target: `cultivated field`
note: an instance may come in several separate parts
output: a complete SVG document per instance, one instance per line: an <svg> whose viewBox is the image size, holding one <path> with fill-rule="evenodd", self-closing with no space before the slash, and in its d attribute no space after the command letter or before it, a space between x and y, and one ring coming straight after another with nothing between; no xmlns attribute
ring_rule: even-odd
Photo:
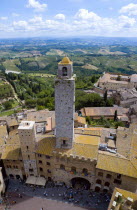
<svg viewBox="0 0 137 210"><path fill-rule="evenodd" d="M19 66L20 62L19 59L14 59L10 60L6 60L5 62L3 62L4 67L8 70L16 71L20 71L20 69L15 65L18 64Z"/></svg>

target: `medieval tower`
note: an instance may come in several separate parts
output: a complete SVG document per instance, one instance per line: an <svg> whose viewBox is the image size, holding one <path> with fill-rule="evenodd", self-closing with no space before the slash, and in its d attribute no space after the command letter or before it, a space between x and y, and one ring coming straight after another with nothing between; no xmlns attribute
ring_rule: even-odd
<svg viewBox="0 0 137 210"><path fill-rule="evenodd" d="M62 61L58 63L58 69L57 76L55 80L55 107L56 127L56 147L59 148L64 148L69 149L67 148L72 148L73 144L74 136L74 125L75 99L75 78L73 74L73 67L72 63L69 59L68 57L64 57Z"/></svg>
<svg viewBox="0 0 137 210"><path fill-rule="evenodd" d="M37 170L35 154L36 141L35 132L35 122L33 121L22 121L19 126L18 129L18 133L19 133L21 149L22 155L24 166L26 176L37 176Z"/></svg>

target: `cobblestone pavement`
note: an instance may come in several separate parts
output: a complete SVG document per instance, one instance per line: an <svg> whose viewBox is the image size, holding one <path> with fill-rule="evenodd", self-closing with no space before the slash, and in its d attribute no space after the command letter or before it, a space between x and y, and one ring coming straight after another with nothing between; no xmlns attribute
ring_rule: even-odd
<svg viewBox="0 0 137 210"><path fill-rule="evenodd" d="M9 209L18 210L41 210L42 206L44 210L80 210L84 209L97 210L107 210L108 205L110 200L110 196L106 194L97 193L87 190L82 190L82 191L69 188L65 186L53 186L50 184L43 188L26 186L25 183L21 183L17 180L10 180L9 183L6 195L6 199L5 203L7 204L7 210ZM0 210L4 210L6 209L2 206L1 205Z"/></svg>

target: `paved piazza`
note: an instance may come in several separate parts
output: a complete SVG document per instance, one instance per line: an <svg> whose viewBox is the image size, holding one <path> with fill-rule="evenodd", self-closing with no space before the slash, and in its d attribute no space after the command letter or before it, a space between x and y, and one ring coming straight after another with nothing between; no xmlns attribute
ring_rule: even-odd
<svg viewBox="0 0 137 210"><path fill-rule="evenodd" d="M16 180L10 180L9 183L5 198L2 205L1 203L0 206L0 210L10 210L8 209L15 210L82 210L86 209L95 210L107 210L108 205L110 200L110 195L98 193L93 192L89 190L78 190L74 189L64 186L55 186L51 183L47 184L45 188L25 186L27 185Z"/></svg>

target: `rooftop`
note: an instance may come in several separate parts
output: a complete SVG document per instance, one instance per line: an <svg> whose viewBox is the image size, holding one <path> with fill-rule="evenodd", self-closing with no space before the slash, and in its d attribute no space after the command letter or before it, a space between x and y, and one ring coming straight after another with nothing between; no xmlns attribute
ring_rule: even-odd
<svg viewBox="0 0 137 210"><path fill-rule="evenodd" d="M17 120L14 116L13 118L10 116L8 116L6 120L9 127L19 125L18 121Z"/></svg>
<svg viewBox="0 0 137 210"><path fill-rule="evenodd" d="M78 116L78 113L75 113L75 115L74 120L78 122L79 123L86 124L86 119L84 117Z"/></svg>
<svg viewBox="0 0 137 210"><path fill-rule="evenodd" d="M28 121L43 122L47 120L47 118L51 117L54 118L55 118L55 111L41 110L40 111L36 111L30 112L27 113L27 119Z"/></svg>
<svg viewBox="0 0 137 210"><path fill-rule="evenodd" d="M7 130L7 129L6 125L1 125L0 128L0 152L1 154L3 150L6 142L7 140L8 135Z"/></svg>
<svg viewBox="0 0 137 210"><path fill-rule="evenodd" d="M109 73L105 73L102 77L99 78L99 82L102 82L107 83L105 82L110 83L108 82L113 83L127 84L130 82L124 81L123 80L121 81L116 80L117 77L120 76L121 79L127 79L130 77L128 76L117 75L113 75ZM112 78L116 78L114 79Z"/></svg>
<svg viewBox="0 0 137 210"><path fill-rule="evenodd" d="M91 128L75 128L74 130L75 134L92 135L90 136L101 136L102 130L104 128L99 127L101 128L97 127L93 127Z"/></svg>
<svg viewBox="0 0 137 210"><path fill-rule="evenodd" d="M21 155L21 150L19 145L6 145L6 146L3 153L2 152L2 156L1 159L14 160L19 160Z"/></svg>
<svg viewBox="0 0 137 210"><path fill-rule="evenodd" d="M1 159L17 160L19 159L21 154L20 143L19 137L17 129L15 130L10 131L9 136L8 136L6 144L3 146L5 146L3 150Z"/></svg>
<svg viewBox="0 0 137 210"><path fill-rule="evenodd" d="M59 62L59 64L64 65L72 64L72 63L68 57L65 57L62 59L63 60Z"/></svg>
<svg viewBox="0 0 137 210"><path fill-rule="evenodd" d="M100 141L100 137L98 136L83 135L75 134L75 143L79 143L83 144L94 145L98 146Z"/></svg>
<svg viewBox="0 0 137 210"><path fill-rule="evenodd" d="M92 159L97 158L98 151L98 147L97 143L91 144L77 143L75 142L73 146L74 147L70 149L66 149L60 148L62 149L55 148L55 138L53 135L52 137L48 137L43 139L38 142L38 146L36 152L36 153L46 155L53 156L56 152L56 154L60 154L62 156L66 155L66 156L70 157L72 154L75 158L77 156L83 158L81 157L88 158Z"/></svg>
<svg viewBox="0 0 137 210"><path fill-rule="evenodd" d="M18 129L32 129L34 127L35 121L22 121L19 126Z"/></svg>
<svg viewBox="0 0 137 210"><path fill-rule="evenodd" d="M121 203L125 203L123 201L128 199L129 198L133 199L133 202L137 200L137 194L133 193L129 191L124 190L119 188L115 188L112 195L111 200L109 205L108 210L110 210L115 199L116 199L116 196L119 192L122 196ZM117 203L120 204L120 202ZM123 207L122 209L124 209Z"/></svg>
<svg viewBox="0 0 137 210"><path fill-rule="evenodd" d="M98 155L98 159L96 168L101 169L106 171L110 171L116 173L121 174L123 175L132 177L137 178L137 168L135 168L135 167L131 161L125 158L123 158L116 156L104 154L99 153Z"/></svg>
<svg viewBox="0 0 137 210"><path fill-rule="evenodd" d="M122 117L123 113L127 113L128 111L128 107L127 109L122 107L85 107L81 109L82 115L85 116L114 116L116 109L117 111L117 115L121 115Z"/></svg>

